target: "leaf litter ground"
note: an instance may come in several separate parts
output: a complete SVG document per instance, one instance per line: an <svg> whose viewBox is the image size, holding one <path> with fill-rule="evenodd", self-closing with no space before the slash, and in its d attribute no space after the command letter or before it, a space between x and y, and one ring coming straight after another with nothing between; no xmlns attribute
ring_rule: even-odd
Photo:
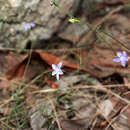
<svg viewBox="0 0 130 130"><path fill-rule="evenodd" d="M92 33L87 34L78 38L77 43L73 43L74 36L65 40L60 40L60 46L58 42L58 37L53 44L57 45L45 50L40 51L38 50L32 50L28 51L28 54L22 55L14 52L2 50L0 55L1 61L0 65L1 71L0 83L1 89L0 93L1 97L0 110L1 115L0 124L1 129L13 129L20 128L18 129L49 130L61 129L66 130L82 130L91 129L98 130L112 129L129 130L130 114L130 96L129 92L130 86L130 61L124 69L121 65L112 61L117 51L125 50L129 56L130 52L128 48L130 48L130 43L129 45L130 37L129 22L130 18L118 10L122 8L115 7L116 3L112 3L114 7L112 8L118 8L116 13L109 13L104 16L108 19L104 21L104 17L96 17L93 21L93 25L98 26L100 25L100 28ZM51 76L51 64L57 64L61 61L63 62L63 69L65 74L61 77L60 81L55 81L55 78ZM75 48L75 44L78 44L83 42L85 47ZM104 8L111 3L106 3L98 7ZM104 34L104 31L112 35L112 37ZM121 44L122 42L127 47L125 49ZM91 43L87 45L85 43Z"/></svg>

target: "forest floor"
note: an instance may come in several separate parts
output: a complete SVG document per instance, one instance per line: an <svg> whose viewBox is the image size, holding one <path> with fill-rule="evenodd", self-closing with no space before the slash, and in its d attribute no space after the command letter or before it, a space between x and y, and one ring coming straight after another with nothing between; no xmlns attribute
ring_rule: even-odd
<svg viewBox="0 0 130 130"><path fill-rule="evenodd" d="M54 34L51 39L44 41L41 49L32 48L30 43L27 48L22 50L19 54L16 49L10 48L0 48L0 124L0 129L3 130L78 130L130 130L130 3L123 0L117 0L114 2L103 2L88 9L87 14L82 14L82 11L79 10L75 16L78 19L72 18L69 19L70 25L63 34L58 35ZM52 76L52 71L54 71L56 66L61 63L60 68L63 72L57 81L56 76ZM127 59L122 67L123 62L114 62L113 59L120 58L118 54L124 54ZM72 32L80 26L86 26L87 30L82 33ZM84 22L77 20L82 18Z"/></svg>

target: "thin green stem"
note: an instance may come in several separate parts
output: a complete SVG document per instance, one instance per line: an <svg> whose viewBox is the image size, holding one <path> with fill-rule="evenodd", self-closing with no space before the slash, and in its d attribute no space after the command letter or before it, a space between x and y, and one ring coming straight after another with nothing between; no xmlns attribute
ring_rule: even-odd
<svg viewBox="0 0 130 130"><path fill-rule="evenodd" d="M104 34L110 37L121 45L129 51L130 51L130 47L129 49L128 47L124 45L125 44L115 38L111 35L108 33L104 31L102 31ZM63 9L65 8L60 7L60 6L57 2L57 6L55 7L58 7L63 13L67 15L71 18L74 18L73 15L72 15L68 12L65 10ZM89 29L94 32L96 32L94 28L94 31L92 25L89 24L84 21L80 20L79 20L81 25L86 24Z"/></svg>

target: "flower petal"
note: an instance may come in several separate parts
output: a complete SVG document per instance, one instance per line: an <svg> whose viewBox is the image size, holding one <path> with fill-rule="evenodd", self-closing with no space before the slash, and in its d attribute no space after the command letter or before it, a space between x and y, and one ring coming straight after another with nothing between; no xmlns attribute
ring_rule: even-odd
<svg viewBox="0 0 130 130"><path fill-rule="evenodd" d="M123 58L125 59L123 60L128 61L128 57L127 56Z"/></svg>
<svg viewBox="0 0 130 130"><path fill-rule="evenodd" d="M54 70L58 69L56 68L58 67L54 64L52 64L53 71Z"/></svg>
<svg viewBox="0 0 130 130"><path fill-rule="evenodd" d="M122 53L121 52L117 52L117 56L120 57L122 56Z"/></svg>
<svg viewBox="0 0 130 130"><path fill-rule="evenodd" d="M59 70L59 74L62 75L63 75L63 74L62 70Z"/></svg>
<svg viewBox="0 0 130 130"><path fill-rule="evenodd" d="M62 64L62 62L59 62L57 66L59 69L61 68Z"/></svg>
<svg viewBox="0 0 130 130"><path fill-rule="evenodd" d="M121 64L124 68L126 65L126 61L123 60L122 62L121 60Z"/></svg>
<svg viewBox="0 0 130 130"><path fill-rule="evenodd" d="M24 27L25 31L26 31L30 28L29 24L26 24Z"/></svg>
<svg viewBox="0 0 130 130"><path fill-rule="evenodd" d="M33 28L36 26L34 25L36 24L32 23L29 25Z"/></svg>
<svg viewBox="0 0 130 130"><path fill-rule="evenodd" d="M59 74L56 74L56 77L58 81L59 79Z"/></svg>
<svg viewBox="0 0 130 130"><path fill-rule="evenodd" d="M116 58L112 60L115 62L120 62L120 58Z"/></svg>
<svg viewBox="0 0 130 130"><path fill-rule="evenodd" d="M52 73L52 75L53 77L56 73L55 69Z"/></svg>
<svg viewBox="0 0 130 130"><path fill-rule="evenodd" d="M122 54L123 56L127 57L127 55L125 51L123 51Z"/></svg>

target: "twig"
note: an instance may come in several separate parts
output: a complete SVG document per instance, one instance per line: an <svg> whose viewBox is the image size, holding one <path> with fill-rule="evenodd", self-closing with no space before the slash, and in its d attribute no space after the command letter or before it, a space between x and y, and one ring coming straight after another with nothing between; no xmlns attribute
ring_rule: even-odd
<svg viewBox="0 0 130 130"><path fill-rule="evenodd" d="M100 20L94 25L93 26L93 27L89 29L91 29L89 33L88 31L87 37L86 35L85 39L89 39L92 35L94 31L95 32L98 26L104 22L108 19L115 13L124 8L124 6L120 6L116 8L111 11L104 17ZM82 43L82 39L78 42ZM84 39L83 38L83 40L84 40Z"/></svg>
<svg viewBox="0 0 130 130"><path fill-rule="evenodd" d="M82 86L84 85L79 85L71 88L74 89L81 89L90 88L97 89L103 91L107 93L109 93L113 95L123 101L127 103L128 104L130 104L130 101L121 97L117 94L107 89L103 86L98 86L94 85L96 86L90 86L86 85Z"/></svg>
<svg viewBox="0 0 130 130"><path fill-rule="evenodd" d="M118 117L114 115L115 117L116 118L112 117L112 118L111 122L110 120L108 126L107 125L106 130L109 128L110 124L112 124L114 121L115 123L115 121ZM130 105L125 106L127 107L122 108L118 116L122 114L126 109L130 107Z"/></svg>
<svg viewBox="0 0 130 130"><path fill-rule="evenodd" d="M56 120L59 130L62 130L60 123L58 119L57 113L53 102L51 99L49 99L54 113L56 118Z"/></svg>

